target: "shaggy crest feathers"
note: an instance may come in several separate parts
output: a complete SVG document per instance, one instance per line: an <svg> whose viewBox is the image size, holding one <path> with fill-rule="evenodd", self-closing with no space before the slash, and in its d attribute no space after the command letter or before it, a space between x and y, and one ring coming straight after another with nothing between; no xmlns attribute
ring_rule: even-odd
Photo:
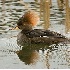
<svg viewBox="0 0 70 70"><path fill-rule="evenodd" d="M39 20L39 17L36 12L32 11L28 11L18 20L17 24L19 29L23 30L25 28L23 27L27 27L26 26L31 28L32 27L36 25Z"/></svg>
<svg viewBox="0 0 70 70"><path fill-rule="evenodd" d="M25 13L23 17L23 18L29 22L29 24L33 24L31 25L35 26L39 20L39 17L36 12L32 11L29 11Z"/></svg>

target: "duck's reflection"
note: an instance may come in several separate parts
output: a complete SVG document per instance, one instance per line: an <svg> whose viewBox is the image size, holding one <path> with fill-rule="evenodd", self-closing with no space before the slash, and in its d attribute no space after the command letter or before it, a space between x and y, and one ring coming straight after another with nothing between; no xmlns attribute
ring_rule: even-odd
<svg viewBox="0 0 70 70"><path fill-rule="evenodd" d="M24 43L24 42L22 42L22 39L23 37L19 41L17 41L17 44L19 45L22 46L22 50L20 50L17 52L17 55L18 55L19 59L22 61L25 62L25 63L27 65L27 64L30 65L30 64L36 64L38 62L39 59L42 59L40 58L40 52L39 52L41 50L43 54L45 50L49 49L51 51L53 47L51 47L48 45L44 43L39 43L37 44L37 43L30 43L29 45L28 43ZM18 39L17 40L18 40Z"/></svg>
<svg viewBox="0 0 70 70"><path fill-rule="evenodd" d="M18 56L21 61L25 62L25 64L29 64L27 65L32 64L38 63L37 62L40 58L39 50L42 50L40 51L44 52L44 50L49 49L47 48L52 49L46 45L42 44L44 45L40 44L36 45L38 44L30 44L32 45L27 46L29 45L25 46L27 45L23 45L22 50L19 50L17 53Z"/></svg>
<svg viewBox="0 0 70 70"><path fill-rule="evenodd" d="M17 52L17 54L20 60L24 62L26 63L24 64L29 64L27 65L32 64L36 63L39 58L39 55L37 51L24 48L23 49Z"/></svg>

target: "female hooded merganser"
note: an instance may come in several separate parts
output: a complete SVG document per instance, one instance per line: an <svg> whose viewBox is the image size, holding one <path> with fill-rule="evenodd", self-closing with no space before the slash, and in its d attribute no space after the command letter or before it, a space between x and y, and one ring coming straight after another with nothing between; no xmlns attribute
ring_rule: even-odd
<svg viewBox="0 0 70 70"><path fill-rule="evenodd" d="M23 30L18 34L17 38L17 42L20 46L21 43L21 45L28 44L47 44L45 45L57 44L61 42L67 41L68 39L64 36L56 32L50 31L51 30L39 29L33 29L33 28L37 23L39 19L38 15L33 11L29 11L27 12L18 20L17 24L19 29Z"/></svg>

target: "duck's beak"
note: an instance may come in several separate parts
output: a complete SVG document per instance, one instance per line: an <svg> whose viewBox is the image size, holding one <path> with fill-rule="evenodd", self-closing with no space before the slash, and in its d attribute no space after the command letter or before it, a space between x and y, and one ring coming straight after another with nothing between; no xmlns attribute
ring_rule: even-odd
<svg viewBox="0 0 70 70"><path fill-rule="evenodd" d="M15 30L19 30L18 26L17 26L13 29Z"/></svg>

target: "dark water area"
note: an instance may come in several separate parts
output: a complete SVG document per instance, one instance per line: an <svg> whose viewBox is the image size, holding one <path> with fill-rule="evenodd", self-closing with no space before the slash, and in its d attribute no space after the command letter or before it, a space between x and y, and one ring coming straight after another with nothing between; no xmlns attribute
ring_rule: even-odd
<svg viewBox="0 0 70 70"><path fill-rule="evenodd" d="M70 69L70 44L63 44L61 43L57 45L55 44L53 44L49 46L43 44L37 45L37 44L29 46L18 46L17 41L17 36L20 31L21 30L16 29L17 24L16 24L18 20L28 9L28 8L32 10L35 10L39 15L39 9L40 11L39 6L40 8L39 2L38 4L33 1L34 2L28 2L29 0L28 1L26 0L25 4L23 5L20 3L19 4L19 0L18 1L16 0L6 0L4 5L3 6L3 2L4 1L0 0L0 10L1 8L0 13L0 69ZM51 24L49 29L54 31L59 32L63 34L68 37L70 37L70 35L69 34L65 34L65 28L64 24L65 18L64 19L65 13L64 11L59 11L56 1L56 0L53 1L53 7L49 10L51 10L50 22ZM40 24L35 27L37 28L42 28L42 25ZM41 20L40 22L42 22ZM26 4L26 7L25 5Z"/></svg>

